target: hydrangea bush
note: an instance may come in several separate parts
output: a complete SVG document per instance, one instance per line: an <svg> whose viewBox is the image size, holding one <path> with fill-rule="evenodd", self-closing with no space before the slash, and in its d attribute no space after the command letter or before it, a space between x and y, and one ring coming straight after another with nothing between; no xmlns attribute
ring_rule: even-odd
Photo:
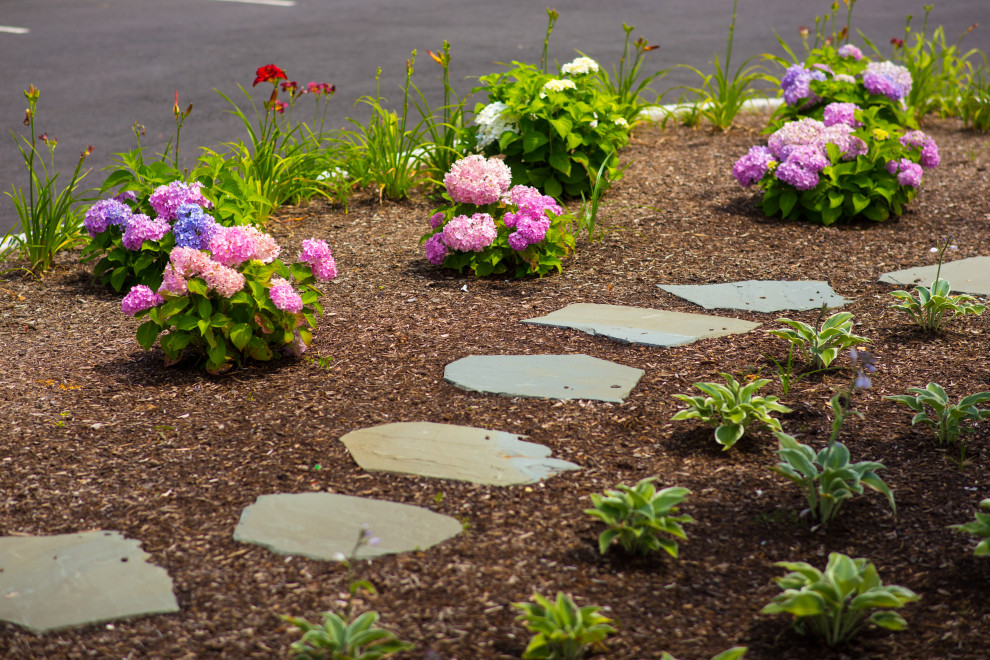
<svg viewBox="0 0 990 660"><path fill-rule="evenodd" d="M766 146L755 146L734 164L733 174L742 187L757 185L763 190L762 209L767 216L780 215L786 219L805 219L827 225L861 216L874 221L883 221L892 215L900 217L906 204L914 198L921 182L923 170L936 167L940 160L937 144L920 130L902 133L877 127L877 106L864 110L852 103L831 103L822 109L823 120L806 118L786 123L771 135Z"/></svg>
<svg viewBox="0 0 990 660"><path fill-rule="evenodd" d="M914 117L906 102L912 88L912 76L905 67L890 61L873 62L855 45L847 43L835 48L831 43L812 50L805 61L789 65L780 80L780 88L785 102L773 115L770 126L778 127L784 123L806 117L822 120L825 106L835 103L851 103L861 108L876 107L879 126L886 129L903 126L917 127Z"/></svg>
<svg viewBox="0 0 990 660"><path fill-rule="evenodd" d="M568 230L568 224L572 219L552 197L544 195L533 187L518 185L510 187L510 170L501 159L472 155L455 162L444 178L446 192L444 196L451 204L435 211L430 219L431 229L421 239L427 258L432 264L462 271L467 266L478 276L511 272L518 278L534 273L541 276L555 269L562 270L562 261L574 246L574 237Z"/></svg>
<svg viewBox="0 0 990 660"><path fill-rule="evenodd" d="M122 301L122 310L127 316L149 317L137 330L138 341L145 350L150 349L158 337L168 364L175 364L188 350L205 359L204 366L210 373L220 373L249 359L268 361L280 353L300 356L310 344L316 316L323 313L318 298L322 295L313 283L327 281L337 276L336 265L326 241L311 239L303 241L299 261L289 266L278 259L282 249L271 236L251 227L215 227L208 238L199 237L195 245L177 245L170 251L162 282L157 291L143 284L135 285Z"/></svg>
<svg viewBox="0 0 990 660"><path fill-rule="evenodd" d="M158 289L172 248L178 246L201 248L219 225L203 210L212 208L213 204L202 195L200 183L174 182L157 187L145 202L155 215L154 219L142 211L142 203L132 190L95 203L86 214L83 223L91 238L83 253L84 261L101 257L94 268L94 276L101 285L109 284L118 292L127 284L142 284L153 289Z"/></svg>
<svg viewBox="0 0 990 660"><path fill-rule="evenodd" d="M629 141L629 126L615 94L602 86L597 62L587 57L581 57L563 65L559 76L546 75L530 64L512 62L512 70L481 77L482 86L472 91L487 93L489 100L488 104L478 104L475 110L476 148L488 155L503 154L515 184L532 186L552 197L589 195L602 165L607 163L608 180L615 180L619 174L615 153Z"/></svg>

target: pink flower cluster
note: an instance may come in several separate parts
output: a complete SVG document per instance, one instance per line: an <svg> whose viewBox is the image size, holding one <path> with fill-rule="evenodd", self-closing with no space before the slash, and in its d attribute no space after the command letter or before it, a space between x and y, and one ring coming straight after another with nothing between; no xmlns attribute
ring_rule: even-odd
<svg viewBox="0 0 990 660"><path fill-rule="evenodd" d="M936 168L940 163L940 155L935 141L920 130L910 131L900 138L900 144L906 148L921 150L920 159L921 166L927 169Z"/></svg>
<svg viewBox="0 0 990 660"><path fill-rule="evenodd" d="M178 295L184 294L188 290L187 280L191 277L201 277L206 283L208 288L215 291L223 297L230 297L242 289L246 282L244 275L233 268L214 260L205 252L193 248L177 247L170 252L170 263L166 265L163 275L163 282L159 290Z"/></svg>
<svg viewBox="0 0 990 660"><path fill-rule="evenodd" d="M247 260L257 260L265 263L269 263L279 256L281 248L271 236L262 232L251 226L239 227L217 227L208 244L208 248L215 260L226 266L235 267Z"/></svg>
<svg viewBox="0 0 990 660"><path fill-rule="evenodd" d="M145 285L135 285L130 291L122 300L122 312L128 316L133 316L137 313L154 307L164 302L164 299Z"/></svg>
<svg viewBox="0 0 990 660"><path fill-rule="evenodd" d="M897 176L898 185L916 187L920 185L922 174L922 166L904 157L904 159L888 161L886 167L889 173Z"/></svg>
<svg viewBox="0 0 990 660"><path fill-rule="evenodd" d="M126 249L135 251L140 250L145 240L159 241L171 228L169 222L161 218L152 219L143 214L132 214L128 219L122 238L122 244Z"/></svg>
<svg viewBox="0 0 990 660"><path fill-rule="evenodd" d="M451 198L456 203L468 203L480 206L495 203L509 189L511 174L504 162L496 158L487 159L481 155L471 155L454 163L444 178L444 183Z"/></svg>
<svg viewBox="0 0 990 660"><path fill-rule="evenodd" d="M303 302L301 297L290 282L280 277L274 277L271 281L271 286L269 290L269 295L276 308L282 311L293 313L297 313L302 310Z"/></svg>
<svg viewBox="0 0 990 660"><path fill-rule="evenodd" d="M542 195L536 188L518 185L509 190L508 199L518 210L514 213L510 212L506 213L503 219L506 227L515 230L507 239L510 246L517 251L521 251L530 245L537 244L543 240L551 223L547 211L559 216L563 212L561 208L553 197Z"/></svg>
<svg viewBox="0 0 990 660"><path fill-rule="evenodd" d="M300 260L310 264L314 277L320 281L327 281L336 277L337 271L335 261L326 242L319 239L307 239L302 242L302 250L299 256Z"/></svg>
<svg viewBox="0 0 990 660"><path fill-rule="evenodd" d="M176 211L182 204L193 203L207 209L212 208L212 203L203 196L200 191L202 185L197 182L190 184L180 181L175 181L166 185L160 186L150 195L149 201L159 220L170 222L176 220Z"/></svg>
<svg viewBox="0 0 990 660"><path fill-rule="evenodd" d="M480 252L490 245L495 240L497 232L493 217L486 213L476 213L471 216L463 215L452 218L444 227L442 232L444 244L453 250Z"/></svg>

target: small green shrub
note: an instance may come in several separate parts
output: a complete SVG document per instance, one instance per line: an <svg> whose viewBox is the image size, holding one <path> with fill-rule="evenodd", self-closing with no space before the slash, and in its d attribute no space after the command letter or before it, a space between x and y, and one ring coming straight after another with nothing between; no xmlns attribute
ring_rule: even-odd
<svg viewBox="0 0 990 660"><path fill-rule="evenodd" d="M523 612L516 619L523 622L527 629L536 634L531 640L522 656L524 660L536 659L557 660L581 660L591 646L600 644L608 635L616 632L611 620L597 612L602 608L595 606L578 607L569 595L558 591L555 603L536 592L533 596L534 603L521 602L512 605Z"/></svg>
<svg viewBox="0 0 990 660"><path fill-rule="evenodd" d="M821 328L817 329L804 323L781 317L777 320L790 326L790 329L770 330L769 333L786 340L801 351L808 364L814 368L828 368L840 351L863 343L867 343L872 340L852 334L853 325L851 312L841 312L832 315L822 323Z"/></svg>
<svg viewBox="0 0 990 660"><path fill-rule="evenodd" d="M894 585L884 586L873 563L863 558L853 559L840 553L831 553L824 573L804 562L779 562L774 565L792 572L775 580L782 590L761 612L765 614L787 613L793 615L795 628L802 634L811 634L823 638L828 646L833 647L849 640L869 624L892 630L901 630L906 627L906 622L898 613L890 611L875 611L901 607L920 598L909 589Z"/></svg>
<svg viewBox="0 0 990 660"><path fill-rule="evenodd" d="M809 515L821 525L825 525L836 517L844 501L862 494L865 485L886 495L892 510L896 513L896 507L893 495L886 483L875 472L885 467L882 463L867 461L851 463L849 451L842 443L832 442L816 453L812 447L799 443L793 436L777 431L776 436L779 442L778 453L782 461L771 469L792 481L800 487L808 503L808 507L801 515Z"/></svg>
<svg viewBox="0 0 990 660"><path fill-rule="evenodd" d="M940 446L958 442L961 454L960 459L961 467L965 457L966 445L961 435L967 428L967 423L990 418L990 409L980 409L977 405L990 401L990 391L975 393L963 398L955 404L950 403L945 389L937 383L931 382L924 388L908 388L910 394L889 396L885 398L908 406L915 414L912 419L912 426L920 422L929 425L935 432Z"/></svg>
<svg viewBox="0 0 990 660"><path fill-rule="evenodd" d="M672 515L690 492L686 488L670 487L657 491L653 483L657 477L642 479L633 488L620 483L615 489L608 489L602 494L590 494L593 507L583 511L608 525L608 529L601 533L598 540L600 553L604 554L616 538L626 552L635 552L644 555L661 548L676 558L678 554L678 545L676 541L662 537L662 532L680 539L687 539L680 523L695 522L689 515L676 516Z"/></svg>
<svg viewBox="0 0 990 660"><path fill-rule="evenodd" d="M350 622L331 612L322 612L324 620L322 625L312 624L300 617L284 616L280 618L295 626L303 633L302 638L291 645L290 649L294 660L378 660L404 650L413 649L413 644L399 640L392 632L374 626L380 617L377 612L371 611L362 614Z"/></svg>
<svg viewBox="0 0 990 660"><path fill-rule="evenodd" d="M671 420L698 419L715 427L715 439L727 451L755 425L765 425L776 431L782 430L779 421L771 416L771 412L792 412L789 408L777 403L778 398L774 396L754 396L756 392L771 381L762 378L741 386L730 374L722 373L721 375L726 381L726 385L714 383L695 383L694 387L703 391L707 397L677 394L673 396L688 404L688 407L678 411Z"/></svg>
<svg viewBox="0 0 990 660"><path fill-rule="evenodd" d="M974 521L968 523L956 525L951 525L950 528L977 536L982 538L974 550L974 555L979 557L990 556L990 498L980 501L980 507L989 513L976 512Z"/></svg>

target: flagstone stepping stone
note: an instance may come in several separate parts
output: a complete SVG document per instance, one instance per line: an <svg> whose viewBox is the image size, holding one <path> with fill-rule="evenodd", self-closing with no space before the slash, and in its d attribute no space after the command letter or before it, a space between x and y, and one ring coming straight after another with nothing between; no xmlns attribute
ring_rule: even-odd
<svg viewBox="0 0 990 660"><path fill-rule="evenodd" d="M948 281L953 291L963 293L986 296L990 295L990 257L978 256L958 260L942 264L940 277ZM939 267L935 265L916 267L882 274L877 281L904 286L918 284L929 287L934 280Z"/></svg>
<svg viewBox="0 0 990 660"><path fill-rule="evenodd" d="M355 460L363 469L414 474L422 476L467 481L479 484L504 485L535 483L562 471L581 469L578 465L563 460L550 458L551 450L543 445L522 441L522 436L504 432L464 426L423 422L405 422L388 424L351 431L340 438Z"/></svg>
<svg viewBox="0 0 990 660"><path fill-rule="evenodd" d="M641 344L668 347L687 344L703 338L724 336L729 334L749 332L760 324L738 319L643 308L601 304L577 303L553 312L546 316L523 320L524 323L576 329L593 335L601 335L622 343Z"/></svg>
<svg viewBox="0 0 990 660"><path fill-rule="evenodd" d="M362 558L426 549L455 536L462 530L462 524L454 518L411 505L339 494L307 493L262 495L243 511L233 536L235 541L260 545L278 554L303 556L319 560L338 560L351 554L364 524L370 529L371 536L379 538L378 544L361 546L358 556Z"/></svg>
<svg viewBox="0 0 990 660"><path fill-rule="evenodd" d="M147 563L150 555L141 550L139 541L125 538L118 531L98 531L48 536L0 536L0 619L20 625L37 634L99 622L150 614L177 612L179 608L172 590L172 582L164 568Z"/></svg>
<svg viewBox="0 0 990 660"><path fill-rule="evenodd" d="M447 365L443 374L446 381L461 389L513 397L546 398L565 400L587 399L621 403L645 372L641 370L581 354L573 355L504 355L468 356Z"/></svg>
<svg viewBox="0 0 990 660"><path fill-rule="evenodd" d="M827 282L808 280L794 281L749 280L736 282L706 285L658 285L661 289L708 309L734 309L765 313L787 310L803 311L821 308L824 303L829 307L838 307L851 301L836 294Z"/></svg>

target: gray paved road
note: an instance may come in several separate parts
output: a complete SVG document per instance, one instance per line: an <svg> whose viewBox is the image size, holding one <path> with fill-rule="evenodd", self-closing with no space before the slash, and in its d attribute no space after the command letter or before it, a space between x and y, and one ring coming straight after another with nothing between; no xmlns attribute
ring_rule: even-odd
<svg viewBox="0 0 990 660"><path fill-rule="evenodd" d="M516 59L538 63L546 23L543 3L520 0L421 0L412 3L383 0L297 0L294 7L211 0L1 0L0 26L29 29L24 35L0 29L0 54L7 70L0 91L0 191L27 182L10 130L22 134L25 103L21 91L32 83L41 90L38 127L59 139L57 165L69 170L86 144L95 147L88 164L96 168L85 183L100 184L113 154L135 146L129 127L136 121L148 127L147 146L159 151L173 129L171 107L177 89L182 107L191 102L195 107L183 130L182 143L194 157L194 147L244 137L238 120L225 112L226 105L213 88L235 95L238 82L249 87L257 67L274 61L298 81L328 81L338 86L330 115L332 127L343 125L345 116L361 116L352 103L357 97L373 92L375 70L382 66L382 92L395 99L410 50L420 50L415 80L434 102L439 99L438 67L425 56L426 49L437 50L445 38L452 43L452 73L462 94L472 87L469 78L499 69L492 63ZM661 46L648 63L659 70L683 62L709 71L713 53L723 53L732 4L730 0L550 0L562 14L552 37L551 56L565 62L579 49L608 66L618 61L622 45L622 21L637 26L636 33ZM828 2L800 0L741 0L733 62L776 48L775 30L797 46L797 29L828 9ZM923 2L908 0L859 0L853 24L885 49L891 36L902 36L905 15L913 11L919 28ZM953 39L976 20L983 24L963 44L990 53L990 1L956 0L938 3L930 22L945 25ZM6 196L0 197L0 233L15 223L14 207ZM660 88L695 82L695 77L682 70L668 75Z"/></svg>

